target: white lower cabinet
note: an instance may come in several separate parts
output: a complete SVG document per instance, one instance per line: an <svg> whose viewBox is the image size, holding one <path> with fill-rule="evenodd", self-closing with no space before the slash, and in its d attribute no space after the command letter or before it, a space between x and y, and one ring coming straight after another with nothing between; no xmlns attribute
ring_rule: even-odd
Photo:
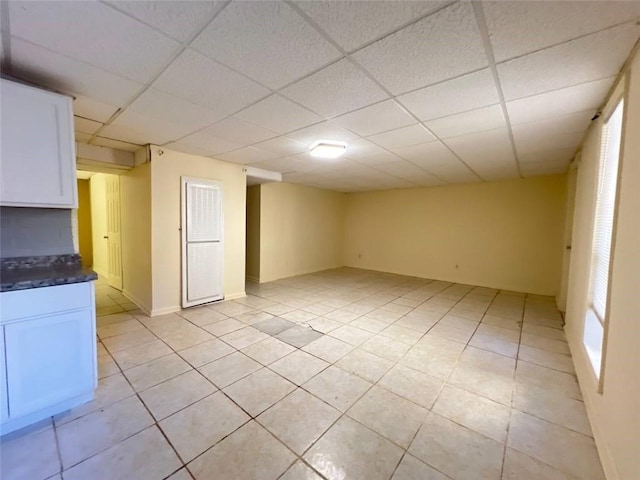
<svg viewBox="0 0 640 480"><path fill-rule="evenodd" d="M1 381L0 390L0 423L4 423L8 418L8 401L7 390L5 360L4 344L3 333L3 329L4 328L0 327L0 383Z"/></svg>
<svg viewBox="0 0 640 480"><path fill-rule="evenodd" d="M0 434L4 434L74 407L92 399L96 383L96 357L95 316L92 283L86 283L2 293L2 300L11 306L9 315L20 315L19 311L30 311L29 306L22 309L14 308L29 298L41 309L48 297L51 304L60 306L59 298L75 298L76 303L63 302L67 310L41 314L35 317L9 318L2 312L2 327L4 340L2 344L4 362L0 371L3 387L0 399L1 417ZM7 298L12 294L20 294L20 297Z"/></svg>

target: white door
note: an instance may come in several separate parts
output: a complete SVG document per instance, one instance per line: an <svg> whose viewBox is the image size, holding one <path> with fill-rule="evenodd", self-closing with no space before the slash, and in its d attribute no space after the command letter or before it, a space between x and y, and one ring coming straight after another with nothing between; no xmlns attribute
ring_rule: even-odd
<svg viewBox="0 0 640 480"><path fill-rule="evenodd" d="M182 177L182 223L181 227L182 235L182 306L187 307L223 299L223 233L222 184L214 181Z"/></svg>
<svg viewBox="0 0 640 480"><path fill-rule="evenodd" d="M109 285L121 291L123 284L122 275L122 255L121 248L120 217L120 202L119 179L118 175L108 175L106 181L107 230L108 244L108 281Z"/></svg>

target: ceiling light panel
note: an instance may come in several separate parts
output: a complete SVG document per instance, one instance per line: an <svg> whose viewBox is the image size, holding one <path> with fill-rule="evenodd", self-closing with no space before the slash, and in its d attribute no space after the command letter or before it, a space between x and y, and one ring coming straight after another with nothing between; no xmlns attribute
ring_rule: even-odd
<svg viewBox="0 0 640 480"><path fill-rule="evenodd" d="M245 74L251 78L273 89L277 89L339 58L341 54L312 27L287 5L282 2L231 2L195 40L192 44L193 48Z"/></svg>
<svg viewBox="0 0 640 480"><path fill-rule="evenodd" d="M117 1L108 1L112 6L161 31L167 35L181 42L187 41L207 23L227 2L211 0L205 1L123 1Z"/></svg>
<svg viewBox="0 0 640 480"><path fill-rule="evenodd" d="M495 106L486 107L426 122L425 125L440 138L443 139L498 128L506 127L506 123L501 105L493 105Z"/></svg>
<svg viewBox="0 0 640 480"><path fill-rule="evenodd" d="M426 86L482 68L488 64L471 3L458 2L373 44L355 53L353 57L394 94L404 93L410 90Z"/></svg>
<svg viewBox="0 0 640 480"><path fill-rule="evenodd" d="M634 24L627 24L569 42L500 64L497 68L505 99L511 100L617 75L633 46L640 37L640 27Z"/></svg>
<svg viewBox="0 0 640 480"><path fill-rule="evenodd" d="M309 110L279 95L272 95L267 98L249 107L235 115L235 117L258 126L283 134L317 123L322 122L322 118Z"/></svg>
<svg viewBox="0 0 640 480"><path fill-rule="evenodd" d="M282 94L307 107L317 113L326 117L331 117L343 114L385 99L389 96L347 59L343 59L300 81L282 90Z"/></svg>
<svg viewBox="0 0 640 480"><path fill-rule="evenodd" d="M633 20L640 16L640 3L627 1L585 2L580 1L570 2L497 2L482 2L495 57L498 62L560 43L622 23Z"/></svg>
<svg viewBox="0 0 640 480"><path fill-rule="evenodd" d="M412 145L435 140L435 138L424 128L421 125L418 124L367 137L369 140L383 147L391 149L397 147Z"/></svg>
<svg viewBox="0 0 640 480"><path fill-rule="evenodd" d="M347 147L345 143L329 141L325 140L320 140L313 143L309 148L309 152L311 156L315 158L334 159L344 155Z"/></svg>
<svg viewBox="0 0 640 480"><path fill-rule="evenodd" d="M478 108L495 104L500 101L495 85L493 77L489 69L485 69L478 72L472 73L403 95L397 98L400 102L421 120L425 121L471 110Z"/></svg>
<svg viewBox="0 0 640 480"><path fill-rule="evenodd" d="M235 72L223 65L191 49L185 49L157 79L153 84L154 88L201 105L219 113L220 118L227 116L268 95L270 90Z"/></svg>
<svg viewBox="0 0 640 480"><path fill-rule="evenodd" d="M606 79L595 81L550 92L507 102L506 105L510 120L512 124L541 121L558 116L589 110L594 113L603 101L614 80L614 76Z"/></svg>
<svg viewBox="0 0 640 480"><path fill-rule="evenodd" d="M352 51L373 40L391 32L414 19L426 15L447 3L446 1L339 1L296 1L297 5L316 23L347 51ZM355 24L359 28L354 28Z"/></svg>
<svg viewBox="0 0 640 480"><path fill-rule="evenodd" d="M178 52L179 44L153 29L100 2L9 2L11 34L34 43L54 50L75 59L80 60L112 73L118 74L139 82L146 83Z"/></svg>
<svg viewBox="0 0 640 480"><path fill-rule="evenodd" d="M389 100L367 107L341 116L333 119L333 122L358 134L363 136L367 136L410 125L415 123L415 119L402 108L394 100Z"/></svg>

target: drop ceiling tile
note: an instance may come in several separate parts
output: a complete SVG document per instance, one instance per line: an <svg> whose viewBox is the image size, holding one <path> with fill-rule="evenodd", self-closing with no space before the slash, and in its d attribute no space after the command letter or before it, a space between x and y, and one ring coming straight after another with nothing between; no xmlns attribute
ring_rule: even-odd
<svg viewBox="0 0 640 480"><path fill-rule="evenodd" d="M159 122L165 122L180 125L185 128L187 132L192 132L212 123L221 118L219 113L166 93L149 87L145 92L132 103L127 109L139 114L152 117Z"/></svg>
<svg viewBox="0 0 640 480"><path fill-rule="evenodd" d="M573 39L621 23L632 20L640 16L640 3L623 1L589 2L578 1L564 2L482 2L496 61L500 61Z"/></svg>
<svg viewBox="0 0 640 480"><path fill-rule="evenodd" d="M323 140L338 141L347 143L347 149L350 142L359 138L356 135L330 122L326 121L325 122L289 133L287 136L308 146L319 140Z"/></svg>
<svg viewBox="0 0 640 480"><path fill-rule="evenodd" d="M143 0L133 1L125 1L120 0L107 2L115 8L161 31L167 35L181 42L185 42L208 23L215 14L225 5L225 1L172 1L168 0L158 1Z"/></svg>
<svg viewBox="0 0 640 480"><path fill-rule="evenodd" d="M460 161L445 164L435 165L428 169L431 174L449 183L472 183L481 181L481 178Z"/></svg>
<svg viewBox="0 0 640 480"><path fill-rule="evenodd" d="M219 159L235 163L247 164L260 162L278 157L278 155L272 153L255 147L246 147L220 155Z"/></svg>
<svg viewBox="0 0 640 480"><path fill-rule="evenodd" d="M430 174L419 176L414 176L409 180L419 186L426 187L432 187L437 186L444 185L446 182L438 177Z"/></svg>
<svg viewBox="0 0 640 480"><path fill-rule="evenodd" d="M217 155L242 148L244 146L215 136L205 130L197 132L180 139L179 144L192 149L194 151L186 153L195 153L205 155Z"/></svg>
<svg viewBox="0 0 640 480"><path fill-rule="evenodd" d="M107 72L103 70L13 37L11 38L12 70L14 75L38 85L72 95L81 95L102 102L116 106L124 106L143 88L142 84Z"/></svg>
<svg viewBox="0 0 640 480"><path fill-rule="evenodd" d="M209 156L210 154L208 149L198 147L192 144L188 144L182 141L168 143L165 147L170 149L184 153L195 155L204 156Z"/></svg>
<svg viewBox="0 0 640 480"><path fill-rule="evenodd" d="M526 167L531 170L535 164L551 164L549 163L561 164L566 167L573 158L576 152L576 148L552 148L520 155L520 163L523 169Z"/></svg>
<svg viewBox="0 0 640 480"><path fill-rule="evenodd" d="M297 5L317 24L337 42L345 51L352 51L365 44L391 32L414 19L427 14L447 3L447 1L313 1L296 1Z"/></svg>
<svg viewBox="0 0 640 480"><path fill-rule="evenodd" d="M627 24L622 26L610 29L500 64L497 67L505 99L511 100L617 75L633 46L640 36L640 27L633 24Z"/></svg>
<svg viewBox="0 0 640 480"><path fill-rule="evenodd" d="M562 115L590 110L593 114L603 102L608 91L615 78L611 78L600 80L545 93L508 102L506 104L510 119L512 124L540 121Z"/></svg>
<svg viewBox="0 0 640 480"><path fill-rule="evenodd" d="M112 139L98 136L96 136L91 143L95 145L121 150L127 151L134 152L143 147L143 145L135 144Z"/></svg>
<svg viewBox="0 0 640 480"><path fill-rule="evenodd" d="M77 142L88 143L92 136L93 135L81 132L75 132L75 141Z"/></svg>
<svg viewBox="0 0 640 480"><path fill-rule="evenodd" d="M100 132L102 136L130 143L141 144L145 144L150 143L159 145L182 137L192 131L189 126L168 122L151 115L143 115L127 109L114 120L110 125L106 125Z"/></svg>
<svg viewBox="0 0 640 480"><path fill-rule="evenodd" d="M97 131L103 124L92 120L83 118L78 116L74 116L74 128L76 132L81 132L85 133L92 134L96 133Z"/></svg>
<svg viewBox="0 0 640 480"><path fill-rule="evenodd" d="M383 147L391 149L395 147L408 146L435 140L435 138L420 125L418 124L375 135L368 137L369 140Z"/></svg>
<svg viewBox="0 0 640 480"><path fill-rule="evenodd" d="M400 161L376 165L374 168L394 176L410 180L412 177L423 176L427 174L425 170L405 160L400 160Z"/></svg>
<svg viewBox="0 0 640 480"><path fill-rule="evenodd" d="M565 173L567 170L571 160L571 154L568 156L565 155L565 159L556 161L548 161L524 163L521 166L522 173L524 177L528 177L545 175L560 174Z"/></svg>
<svg viewBox="0 0 640 480"><path fill-rule="evenodd" d="M149 27L99 2L16 2L9 2L11 34L28 41L54 50L70 57L90 64L105 70L146 84L178 52L179 44Z"/></svg>
<svg viewBox="0 0 640 480"><path fill-rule="evenodd" d="M435 141L426 143L418 144L405 147L394 148L393 152L405 159L430 171L434 165L451 164L455 164L460 163L459 159L440 141Z"/></svg>
<svg viewBox="0 0 640 480"><path fill-rule="evenodd" d="M300 81L284 89L282 94L309 108L315 112L326 117L333 117L374 103L389 97L377 85L347 59L343 59Z"/></svg>
<svg viewBox="0 0 640 480"><path fill-rule="evenodd" d="M463 112L498 103L499 99L493 78L489 68L466 75L400 96L398 100L414 114L423 121Z"/></svg>
<svg viewBox="0 0 640 480"><path fill-rule="evenodd" d="M519 156L544 150L555 149L562 149L566 148L575 151L581 143L585 133L584 131L572 133L559 133L550 129L545 135L536 135L515 137L515 146Z"/></svg>
<svg viewBox="0 0 640 480"><path fill-rule="evenodd" d="M480 36L471 4L460 2L454 4L375 43L355 53L353 57L384 85L395 94L400 94L410 90L426 86L485 67L488 63Z"/></svg>
<svg viewBox="0 0 640 480"><path fill-rule="evenodd" d="M233 71L225 66L191 49L187 49L174 60L171 64L158 78L153 84L153 87L218 112L221 119L268 95L270 91L266 88Z"/></svg>
<svg viewBox="0 0 640 480"><path fill-rule="evenodd" d="M445 143L466 163L488 163L511 160L515 163L512 147L507 128L496 128L498 129L463 135L447 139Z"/></svg>
<svg viewBox="0 0 640 480"><path fill-rule="evenodd" d="M232 117L213 124L202 132L242 145L250 145L271 138L278 136L277 133L262 128L242 121Z"/></svg>
<svg viewBox="0 0 640 480"><path fill-rule="evenodd" d="M333 119L335 123L356 133L363 136L367 136L410 125L415 123L415 119L409 114L393 100L389 100L349 113Z"/></svg>
<svg viewBox="0 0 640 480"><path fill-rule="evenodd" d="M358 139L349 143L345 156L349 158L359 160L363 158L378 157L384 157L388 158L387 162L399 159L395 155L365 139Z"/></svg>
<svg viewBox="0 0 640 480"><path fill-rule="evenodd" d="M456 136L504 127L506 127L506 124L501 105L496 105L487 107L426 122L425 125L440 138L444 139Z"/></svg>
<svg viewBox="0 0 640 480"><path fill-rule="evenodd" d="M118 107L100 102L88 97L81 95L76 95L73 101L73 110L76 115L104 123L111 118L112 115L117 111Z"/></svg>
<svg viewBox="0 0 640 480"><path fill-rule="evenodd" d="M353 160L362 165L374 166L380 164L388 163L398 161L402 161L403 159L389 152L383 151L381 153L373 154L359 157Z"/></svg>
<svg viewBox="0 0 640 480"><path fill-rule="evenodd" d="M585 132L589 125L593 114L591 111L585 111L545 119L541 121L515 124L511 127L515 140L536 140L541 141L542 138L550 132L561 134L562 133L574 133Z"/></svg>
<svg viewBox="0 0 640 480"><path fill-rule="evenodd" d="M339 58L341 54L312 27L287 5L281 2L232 2L216 18L192 43L193 48L210 57L218 60L257 81L272 88L277 89Z"/></svg>
<svg viewBox="0 0 640 480"><path fill-rule="evenodd" d="M289 138L287 137L282 136L271 139L255 144L255 147L271 152L280 156L285 156L297 154L308 150L309 146L305 144Z"/></svg>
<svg viewBox="0 0 640 480"><path fill-rule="evenodd" d="M237 118L282 134L308 126L322 121L323 119L314 113L282 96L275 94L253 105L234 115Z"/></svg>
<svg viewBox="0 0 640 480"><path fill-rule="evenodd" d="M485 181L500 181L520 178L520 174L514 161L503 165L481 168L483 167L476 168L476 171L481 178Z"/></svg>
<svg viewBox="0 0 640 480"><path fill-rule="evenodd" d="M259 162L254 165L269 170L276 171L281 173L302 172L311 168L305 162L295 156L281 158Z"/></svg>

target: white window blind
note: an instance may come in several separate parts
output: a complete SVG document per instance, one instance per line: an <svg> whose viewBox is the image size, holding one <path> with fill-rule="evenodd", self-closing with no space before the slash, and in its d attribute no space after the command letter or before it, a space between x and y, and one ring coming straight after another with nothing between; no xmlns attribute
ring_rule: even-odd
<svg viewBox="0 0 640 480"><path fill-rule="evenodd" d="M607 316L606 312L609 282L609 273L616 195L624 102L620 101L609 118L604 125L602 131L600 161L598 178L591 261L589 300L585 321L585 329L584 342L590 357L595 373L599 376L600 371L605 320Z"/></svg>

